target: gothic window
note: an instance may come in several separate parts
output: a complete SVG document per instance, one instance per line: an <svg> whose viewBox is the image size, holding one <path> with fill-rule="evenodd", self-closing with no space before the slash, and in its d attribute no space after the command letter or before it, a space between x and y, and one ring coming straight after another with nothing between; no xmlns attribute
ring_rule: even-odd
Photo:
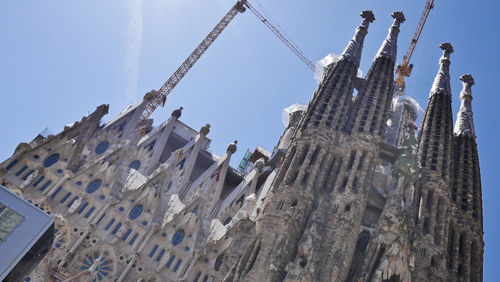
<svg viewBox="0 0 500 282"><path fill-rule="evenodd" d="M100 187L102 183L101 179L97 179L95 180L94 180L88 185L86 190L87 192L87 193L91 194L98 190Z"/></svg>
<svg viewBox="0 0 500 282"><path fill-rule="evenodd" d="M116 219L112 218L109 223L105 226L105 230L109 230L113 224L114 224L115 220Z"/></svg>
<svg viewBox="0 0 500 282"><path fill-rule="evenodd" d="M107 141L103 141L101 142L96 146L95 151L96 154L99 155L105 152L109 146L111 144Z"/></svg>
<svg viewBox="0 0 500 282"><path fill-rule="evenodd" d="M172 238L172 244L175 246L179 245L183 240L185 233L183 229L179 229L181 230L176 231Z"/></svg>
<svg viewBox="0 0 500 282"><path fill-rule="evenodd" d="M30 170L22 179L24 180L28 180L27 179L30 175L34 173L34 170Z"/></svg>
<svg viewBox="0 0 500 282"><path fill-rule="evenodd" d="M129 245L132 246L136 240L139 235L138 233L135 233L131 240L129 241Z"/></svg>
<svg viewBox="0 0 500 282"><path fill-rule="evenodd" d="M159 262L164 254L165 253L165 249L162 249L159 253L156 259L157 262Z"/></svg>
<svg viewBox="0 0 500 282"><path fill-rule="evenodd" d="M199 271L196 275L193 281L194 282L198 282L199 278L201 277L202 273Z"/></svg>
<svg viewBox="0 0 500 282"><path fill-rule="evenodd" d="M181 170L182 170L186 160L186 158L184 158L176 165L180 171Z"/></svg>
<svg viewBox="0 0 500 282"><path fill-rule="evenodd" d="M166 268L169 268L175 259L175 255L172 255L169 259L166 265Z"/></svg>
<svg viewBox="0 0 500 282"><path fill-rule="evenodd" d="M86 201L80 208L78 211L78 214L80 214L85 210L88 205L88 204Z"/></svg>
<svg viewBox="0 0 500 282"><path fill-rule="evenodd" d="M224 253L220 254L216 259L214 265L214 269L215 271L219 271L221 266L222 266L222 264L224 257Z"/></svg>
<svg viewBox="0 0 500 282"><path fill-rule="evenodd" d="M48 168L55 164L59 160L60 156L58 153L54 153L56 154L53 154L46 159L44 163L44 166Z"/></svg>
<svg viewBox="0 0 500 282"><path fill-rule="evenodd" d="M16 176L20 176L28 167L27 166L23 166L16 174Z"/></svg>
<svg viewBox="0 0 500 282"><path fill-rule="evenodd" d="M74 198L73 196L73 199L65 206L68 208L70 208L73 204L78 198L76 195Z"/></svg>
<svg viewBox="0 0 500 282"><path fill-rule="evenodd" d="M182 263L182 259L179 259L176 264L174 268L173 267L173 272L176 272L178 270Z"/></svg>
<svg viewBox="0 0 500 282"><path fill-rule="evenodd" d="M73 193L69 192L61 199L60 203L64 203L72 194Z"/></svg>
<svg viewBox="0 0 500 282"><path fill-rule="evenodd" d="M129 214L129 218L130 220L134 220L138 218L141 214L143 210L143 206L140 204L137 205L133 207Z"/></svg>
<svg viewBox="0 0 500 282"><path fill-rule="evenodd" d="M157 250L158 249L158 245L154 245L154 246L149 255L149 257L151 257L152 258Z"/></svg>
<svg viewBox="0 0 500 282"><path fill-rule="evenodd" d="M172 181L171 180L167 186L166 191L167 193L170 189L172 185Z"/></svg>
<svg viewBox="0 0 500 282"><path fill-rule="evenodd" d="M7 171L11 169L12 167L18 163L18 160L16 159L14 159L6 168Z"/></svg>
<svg viewBox="0 0 500 282"><path fill-rule="evenodd" d="M122 241L126 241L126 240L132 231L132 229L128 229L124 235L123 234Z"/></svg>
<svg viewBox="0 0 500 282"><path fill-rule="evenodd" d="M49 197L52 198L52 199L56 197L55 196L62 190L62 188L60 185L55 192Z"/></svg>
<svg viewBox="0 0 500 282"><path fill-rule="evenodd" d="M129 168L134 168L132 169L138 170L140 168L141 164L142 163L138 160L135 160L129 164Z"/></svg>
<svg viewBox="0 0 500 282"><path fill-rule="evenodd" d="M46 177L42 176L32 185L35 187L37 187L45 178Z"/></svg>
<svg viewBox="0 0 500 282"><path fill-rule="evenodd" d="M118 223L115 227L112 232L113 235L116 235L117 231L118 232L122 225L122 223Z"/></svg>
<svg viewBox="0 0 500 282"><path fill-rule="evenodd" d="M91 214L92 214L95 209L95 207L93 207L90 209L89 210L85 215L84 217L87 218L89 218Z"/></svg>
<svg viewBox="0 0 500 282"><path fill-rule="evenodd" d="M144 146L145 149L149 149L147 150L149 151L153 150L154 147L156 142L156 139L153 140L153 141L148 144L149 145Z"/></svg>

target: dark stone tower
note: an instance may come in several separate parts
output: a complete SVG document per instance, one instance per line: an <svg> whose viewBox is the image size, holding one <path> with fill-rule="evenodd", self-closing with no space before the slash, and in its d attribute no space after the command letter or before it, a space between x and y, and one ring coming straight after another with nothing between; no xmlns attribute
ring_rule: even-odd
<svg viewBox="0 0 500 282"><path fill-rule="evenodd" d="M422 168L419 182L417 186L415 197L415 206L417 210L415 214L415 250L416 254L415 265L415 270L412 274L412 280L421 281L444 281L445 235L445 224L450 214L450 178L451 172L453 124L452 125L451 93L449 67L450 63L450 54L454 51L451 43L443 43L440 47L443 51L438 72L436 76L431 90L428 104L422 124L419 139L419 157Z"/></svg>
<svg viewBox="0 0 500 282"><path fill-rule="evenodd" d="M453 139L454 143L453 166L452 182L451 186L452 214L449 226L448 235L447 262L450 275L449 280L456 281L482 281L483 236L481 182L475 131L473 122L471 86L475 83L471 75L464 75L460 78L463 83L463 89L460 94L461 104L455 125Z"/></svg>

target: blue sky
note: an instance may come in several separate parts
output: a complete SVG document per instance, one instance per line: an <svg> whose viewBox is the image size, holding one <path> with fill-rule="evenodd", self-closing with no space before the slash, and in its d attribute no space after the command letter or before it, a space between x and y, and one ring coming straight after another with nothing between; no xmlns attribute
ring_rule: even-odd
<svg viewBox="0 0 500 282"><path fill-rule="evenodd" d="M104 118L108 121L127 105L139 101L148 90L159 88L235 2L231 0L198 1L194 0L102 1L59 1L0 1L0 83L1 107L4 118L0 120L4 133L0 141L0 160L9 157L19 142L28 142L46 127L56 134L66 124L78 120L101 104L110 104L110 114ZM310 70L273 35L251 12L247 11L236 18L169 96L165 108L159 108L153 115L157 123L168 118L172 110L182 105L184 109L181 120L197 130L206 123L211 123L212 152L222 155L226 145L235 139L239 140L238 151L232 163L237 165L245 151L259 145L271 150L282 133L281 110L293 103L307 103L317 85ZM436 0L436 7L432 11L413 57L414 70L407 82L407 93L425 107L441 52L437 45L450 40L455 48L451 68L454 114L458 109L461 84L458 78L465 73L471 73L477 82L473 89L476 131L481 163L485 236L485 281L494 281L499 277L500 227L496 219L500 209L497 203L500 198L497 162L500 128L497 115L500 99L497 92L500 41L497 17L500 12L499 1ZM372 8L377 19L369 28L360 68L365 74L392 21L390 12L402 9L407 19L400 29L398 62L406 51L425 4L425 0L321 0L313 1L259 0L266 9L312 61L319 60L329 53L341 53L360 22L359 11Z"/></svg>

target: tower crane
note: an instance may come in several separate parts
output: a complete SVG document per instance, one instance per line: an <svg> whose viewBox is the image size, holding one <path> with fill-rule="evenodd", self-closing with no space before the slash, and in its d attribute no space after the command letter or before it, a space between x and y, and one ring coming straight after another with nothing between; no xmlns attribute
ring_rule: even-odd
<svg viewBox="0 0 500 282"><path fill-rule="evenodd" d="M143 136L146 132L146 121L151 115L160 105L164 106L168 95L182 79L210 46L234 18L239 13L245 12L247 8L251 10L270 30L310 68L314 71L314 66L310 60L301 52L299 48L288 39L279 28L274 25L268 20L246 0L238 0L236 3L225 15L195 49L178 68L167 81L163 84L159 90L148 92L145 97L147 101L145 108L140 117L137 129Z"/></svg>
<svg viewBox="0 0 500 282"><path fill-rule="evenodd" d="M411 75L413 64L410 64L410 60L415 49L417 43L422 32L424 26L429 15L431 9L434 8L434 0L427 0L424 10L419 21L419 23L406 53L403 58L403 61L397 66L396 71L396 91L397 95L403 95L405 88L405 77L409 77Z"/></svg>

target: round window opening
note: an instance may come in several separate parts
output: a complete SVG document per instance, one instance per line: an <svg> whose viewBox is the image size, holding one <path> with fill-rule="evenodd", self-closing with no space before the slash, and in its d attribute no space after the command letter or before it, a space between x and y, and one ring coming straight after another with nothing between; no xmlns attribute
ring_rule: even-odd
<svg viewBox="0 0 500 282"><path fill-rule="evenodd" d="M134 220L138 218L141 214L143 210L143 206L141 204L137 204L139 205L134 206L130 212L129 215L130 220Z"/></svg>
<svg viewBox="0 0 500 282"><path fill-rule="evenodd" d="M109 142L107 141L103 141L97 145L95 151L96 154L101 154L105 152L109 146Z"/></svg>
<svg viewBox="0 0 500 282"><path fill-rule="evenodd" d="M172 244L175 246L179 245L183 240L185 233L183 229L179 229L181 230L176 231L173 237L172 238Z"/></svg>
<svg viewBox="0 0 500 282"><path fill-rule="evenodd" d="M132 169L138 170L140 168L141 164L142 163L138 160L135 160L129 164L129 168L134 168Z"/></svg>
<svg viewBox="0 0 500 282"><path fill-rule="evenodd" d="M91 194L98 190L100 187L102 183L103 182L99 179L95 179L97 180L93 180L87 187L87 193Z"/></svg>
<svg viewBox="0 0 500 282"><path fill-rule="evenodd" d="M60 156L61 155L57 154L58 153L50 155L45 161L44 164L45 167L50 167L55 164L59 160Z"/></svg>

